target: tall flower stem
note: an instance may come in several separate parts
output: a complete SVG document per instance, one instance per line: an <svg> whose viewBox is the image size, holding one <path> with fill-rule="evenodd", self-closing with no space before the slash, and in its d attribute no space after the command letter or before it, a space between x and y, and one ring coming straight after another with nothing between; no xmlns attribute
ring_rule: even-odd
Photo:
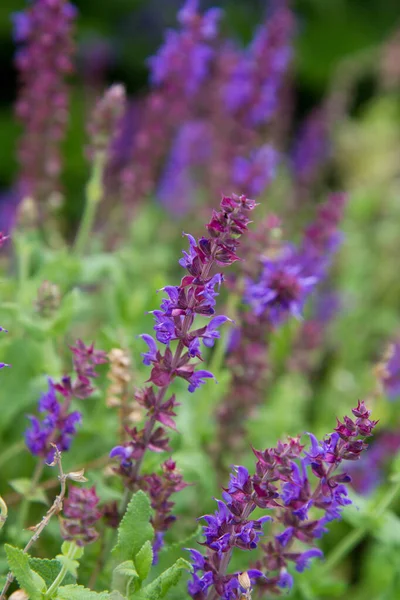
<svg viewBox="0 0 400 600"><path fill-rule="evenodd" d="M348 535L344 537L327 558L324 564L323 569L324 572L328 572L338 564L368 533L370 529L370 522L351 531ZM383 515L400 492L400 480L395 482L387 491L387 492L381 500L371 512L375 519Z"/></svg>
<svg viewBox="0 0 400 600"><path fill-rule="evenodd" d="M94 159L91 176L86 187L86 202L83 214L75 241L74 248L74 253L79 256L83 254L89 239L94 223L98 206L101 200L103 193L103 177L106 160L106 152L97 152Z"/></svg>

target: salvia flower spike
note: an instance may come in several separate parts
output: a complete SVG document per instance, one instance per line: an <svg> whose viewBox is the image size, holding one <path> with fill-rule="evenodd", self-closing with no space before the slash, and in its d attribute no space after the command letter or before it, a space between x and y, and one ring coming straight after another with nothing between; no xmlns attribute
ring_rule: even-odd
<svg viewBox="0 0 400 600"><path fill-rule="evenodd" d="M250 214L256 203L246 197L234 195L222 198L219 212L214 210L210 222L206 225L209 235L198 240L186 233L189 243L189 250L184 252L180 264L187 272L178 286L166 286L163 290L166 296L162 301L160 309L153 311L155 323L154 327L156 339L146 333L141 336L148 348L142 355L144 365L151 366L150 381L152 385L136 392L136 400L146 411L144 428L140 429L136 427L128 430L130 441L112 449L110 456L119 460L118 472L123 478L128 489L134 490L140 487L148 489L156 484L162 489L167 479L170 483L174 469L171 464L165 463L163 469L163 482L140 478L140 468L146 450L161 452L169 450L169 440L165 427L175 428L174 420L177 403L174 395L166 398L169 386L176 377L185 380L191 393L214 376L211 372L198 367L202 360L201 344L210 348L219 337L219 327L230 319L224 315L215 316L215 305L219 287L223 280L222 274L213 272L214 268L228 266L240 258L236 254L239 243L238 239L247 229ZM208 324L201 327L195 326L196 315L210 318ZM173 476L173 486L182 486L179 476ZM175 342L176 346L174 352L170 346ZM159 531L165 530L164 525Z"/></svg>
<svg viewBox="0 0 400 600"><path fill-rule="evenodd" d="M313 558L322 556L322 551L314 546L315 540L327 531L326 526L330 521L340 518L343 507L352 502L348 497L346 485L352 479L346 472L336 472L344 461L357 461L367 446L365 439L371 435L377 421L370 420L370 412L361 401L352 412L354 418L346 417L337 423L335 430L321 441L310 434L310 449L306 452L298 437L278 443L277 447L263 451L253 450L257 460L255 473L251 476L247 469L241 466L234 467L228 487L217 502L218 508L215 514L202 517L206 522L203 531L205 539L203 545L208 549L204 555L197 550L190 550L194 572L188 587L190 595L197 600L240 599L244 593L243 580L238 573L229 574L228 569L233 549L248 550L261 547L264 556L247 572L251 582L270 594L292 587L293 579L287 568L290 563L294 563L296 570L301 573ZM268 521L274 522L274 533L261 541L264 534L263 525ZM252 519L251 515L257 507L272 512L257 519Z"/></svg>

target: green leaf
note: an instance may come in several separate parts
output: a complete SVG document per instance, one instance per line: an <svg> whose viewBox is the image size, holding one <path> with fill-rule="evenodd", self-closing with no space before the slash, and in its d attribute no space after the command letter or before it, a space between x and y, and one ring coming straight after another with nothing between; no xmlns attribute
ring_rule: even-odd
<svg viewBox="0 0 400 600"><path fill-rule="evenodd" d="M56 598L59 600L110 600L111 594L106 591L98 593L91 590L80 585L66 585L68 586L63 586L58 589Z"/></svg>
<svg viewBox="0 0 400 600"><path fill-rule="evenodd" d="M61 564L63 566L67 569L67 573L70 573L76 580L77 576L77 571L79 567L79 559L83 556L84 550L83 548L78 546L73 542L64 542L61 548L62 554L57 555L56 558Z"/></svg>
<svg viewBox="0 0 400 600"><path fill-rule="evenodd" d="M150 523L151 511L150 502L146 494L142 491L138 491L132 498L128 506L125 514L118 529L118 541L116 546L113 551L117 554L121 561L133 559L147 541L152 540L154 534L153 529Z"/></svg>
<svg viewBox="0 0 400 600"><path fill-rule="evenodd" d="M8 562L10 569L17 580L21 588L25 590L31 600L41 600L43 592L47 590L44 580L36 573L34 574L31 570L29 564L29 556L20 549L7 544L4 546Z"/></svg>
<svg viewBox="0 0 400 600"><path fill-rule="evenodd" d="M134 561L137 572L140 579L142 581L146 579L150 571L153 559L153 553L151 541L147 541L136 555Z"/></svg>
<svg viewBox="0 0 400 600"><path fill-rule="evenodd" d="M137 593L131 596L132 600L159 600L163 598L171 588L177 585L182 575L183 571L191 571L191 565L184 559L180 558L174 565L165 571L156 579L144 588L143 588Z"/></svg>
<svg viewBox="0 0 400 600"><path fill-rule="evenodd" d="M32 570L39 574L45 582L47 587L51 585L59 573L62 567L61 561L54 559L51 560L47 559L31 558L30 556L29 560L29 564ZM64 585L75 584L75 578L69 573L67 573L63 581Z"/></svg>
<svg viewBox="0 0 400 600"><path fill-rule="evenodd" d="M37 487L32 490L32 483L30 479L26 478L20 478L18 479L14 479L9 482L12 488L18 493L32 502L36 502L46 504L47 506L48 502L47 497L42 489Z"/></svg>
<svg viewBox="0 0 400 600"><path fill-rule="evenodd" d="M112 588L116 591L125 593L129 587L132 581L138 580L139 576L135 568L134 564L132 560L127 560L120 564L113 570L112 583Z"/></svg>

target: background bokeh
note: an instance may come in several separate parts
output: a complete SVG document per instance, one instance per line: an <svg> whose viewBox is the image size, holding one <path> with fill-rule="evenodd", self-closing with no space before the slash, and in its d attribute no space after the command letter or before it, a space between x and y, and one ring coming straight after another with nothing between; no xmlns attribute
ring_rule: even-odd
<svg viewBox="0 0 400 600"><path fill-rule="evenodd" d="M82 203L82 189L85 181L86 165L81 149L84 142L85 111L87 107L86 95L82 81L91 79L94 84L99 76L101 83L120 81L126 85L129 94L139 96L146 90L148 74L146 60L161 44L165 28L175 25L177 8L182 4L178 0L78 0L79 18L77 35L79 70L74 82L72 110L65 148L66 152L66 168L64 182L70 198L67 209L70 219L77 221ZM398 0L296 0L294 6L298 18L295 63L296 118L300 118L321 99L337 67L345 57L353 56L380 44L394 31L399 20ZM25 3L21 0L2 0L0 8L0 125L2 136L0 170L0 194L7 190L16 172L15 147L19 129L12 117L12 108L16 93L16 76L13 66L14 47L12 38L10 13L24 9ZM263 0L221 0L217 4L225 9L224 31L248 43L256 24L260 22L268 3ZM358 83L352 109L356 110L373 94L374 84L373 78L365 77ZM216 3L203 0L201 7L206 8Z"/></svg>

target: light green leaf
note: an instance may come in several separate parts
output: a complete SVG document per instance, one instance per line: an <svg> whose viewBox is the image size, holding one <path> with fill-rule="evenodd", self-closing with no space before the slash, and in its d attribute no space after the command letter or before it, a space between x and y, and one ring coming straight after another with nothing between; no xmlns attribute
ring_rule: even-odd
<svg viewBox="0 0 400 600"><path fill-rule="evenodd" d="M54 559L51 560L47 559L42 559L29 557L29 564L32 570L39 574L45 582L47 587L51 585L59 573L62 567L61 561ZM73 584L75 583L75 578L69 573L67 573L63 581L64 585Z"/></svg>
<svg viewBox="0 0 400 600"><path fill-rule="evenodd" d="M83 548L78 546L73 542L64 542L61 548L62 554L57 555L56 558L67 570L76 580L77 576L77 571L79 567L79 559L83 556L84 550Z"/></svg>
<svg viewBox="0 0 400 600"><path fill-rule="evenodd" d="M41 600L42 594L47 589L44 580L36 573L34 574L31 570L29 564L29 556L20 549L7 544L4 546L8 562L10 569L20 585L26 592L31 600Z"/></svg>
<svg viewBox="0 0 400 600"><path fill-rule="evenodd" d="M183 571L191 571L191 565L184 559L180 558L174 565L165 571L156 579L144 588L143 588L138 592L131 596L132 600L159 600L163 598L171 588L177 585L182 575Z"/></svg>
<svg viewBox="0 0 400 600"><path fill-rule="evenodd" d="M21 478L15 479L9 482L12 488L18 493L32 502L42 503L47 505L48 503L47 497L42 489L37 487L32 490L32 483L30 479L26 478Z"/></svg>
<svg viewBox="0 0 400 600"><path fill-rule="evenodd" d="M138 580L139 576L135 568L134 564L132 560L127 560L120 564L114 569L112 579L112 588L116 591L125 593L129 587L132 581Z"/></svg>
<svg viewBox="0 0 400 600"><path fill-rule="evenodd" d="M150 502L146 494L142 491L138 491L132 498L128 506L125 514L118 529L118 541L116 546L113 551L117 554L118 558L123 561L133 559L147 541L152 540L154 534L153 529L150 523L151 511Z"/></svg>
<svg viewBox="0 0 400 600"><path fill-rule="evenodd" d="M153 559L153 553L151 541L147 541L136 555L134 561L138 575L141 581L145 580L149 574Z"/></svg>
<svg viewBox="0 0 400 600"><path fill-rule="evenodd" d="M91 590L80 585L67 585L59 588L57 592L57 600L110 600L111 594L106 591L98 593Z"/></svg>

